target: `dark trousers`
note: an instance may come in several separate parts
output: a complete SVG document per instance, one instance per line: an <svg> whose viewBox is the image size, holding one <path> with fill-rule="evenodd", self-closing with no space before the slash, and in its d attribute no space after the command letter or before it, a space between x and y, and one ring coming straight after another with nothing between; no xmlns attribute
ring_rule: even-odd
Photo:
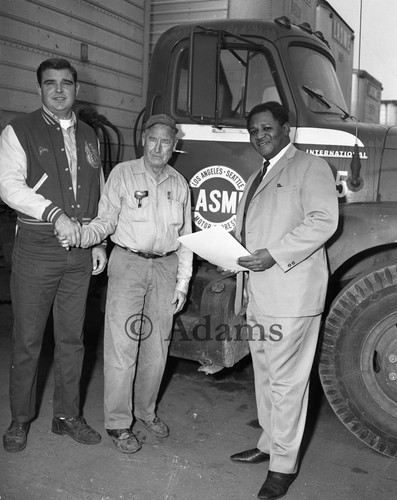
<svg viewBox="0 0 397 500"><path fill-rule="evenodd" d="M34 418L36 406L36 390L38 363L46 324L52 307L53 309L55 350L54 355L54 370L55 386L53 402L53 412L55 417L74 417L80 414L80 380L84 353L83 336L83 325L85 316L86 302L92 267L91 250L73 248L68 251L61 247L54 236L45 232L31 231L20 228L16 236L12 259L11 294L14 319L11 352L10 387L10 402L12 418L19 422L27 422Z"/></svg>

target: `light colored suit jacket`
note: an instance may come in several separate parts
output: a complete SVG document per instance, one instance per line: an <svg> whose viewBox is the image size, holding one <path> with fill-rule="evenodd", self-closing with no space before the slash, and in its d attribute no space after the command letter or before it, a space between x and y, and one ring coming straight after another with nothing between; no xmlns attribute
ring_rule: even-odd
<svg viewBox="0 0 397 500"><path fill-rule="evenodd" d="M262 181L251 201L246 218L246 248L251 252L265 247L276 261L275 265L262 272L249 272L249 293L253 295L265 315L280 317L297 317L317 315L323 311L328 279L328 268L324 244L336 231L338 220L338 203L334 177L328 164L325 160L301 151L290 145L286 152L267 174ZM237 211L236 238L241 242L242 219L247 192L256 174L255 172L248 181ZM237 315L241 310L243 273L239 272L237 278L235 311Z"/></svg>

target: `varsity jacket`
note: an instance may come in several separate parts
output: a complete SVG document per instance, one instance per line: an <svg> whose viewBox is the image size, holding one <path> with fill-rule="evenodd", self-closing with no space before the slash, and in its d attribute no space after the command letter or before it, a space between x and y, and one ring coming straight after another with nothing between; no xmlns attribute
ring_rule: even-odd
<svg viewBox="0 0 397 500"><path fill-rule="evenodd" d="M100 158L97 145L97 138L93 129L82 121L76 121L77 177L76 195L74 194L64 142L63 135L60 124L44 109L39 109L32 113L16 117L10 123L26 155L27 167L26 185L49 202L39 219L21 212L18 206L11 207L17 211L18 217L18 226L32 229L53 231L53 225L59 217L63 213L83 224L88 222L96 216L100 192ZM3 199L7 202L7 189L2 189Z"/></svg>

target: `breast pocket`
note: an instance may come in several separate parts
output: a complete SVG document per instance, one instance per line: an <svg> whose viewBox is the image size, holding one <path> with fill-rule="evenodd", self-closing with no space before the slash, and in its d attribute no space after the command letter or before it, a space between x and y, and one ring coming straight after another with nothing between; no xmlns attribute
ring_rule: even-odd
<svg viewBox="0 0 397 500"><path fill-rule="evenodd" d="M278 185L275 190L276 196L291 195L298 190L296 185L280 186Z"/></svg>
<svg viewBox="0 0 397 500"><path fill-rule="evenodd" d="M131 198L128 202L128 209L131 215L131 220L135 222L145 222L149 220L149 201L147 198L143 198L139 203L137 199Z"/></svg>
<svg viewBox="0 0 397 500"><path fill-rule="evenodd" d="M183 221L184 206L182 202L175 200L169 200L170 216L170 220L171 224L180 225L182 225Z"/></svg>
<svg viewBox="0 0 397 500"><path fill-rule="evenodd" d="M298 212L300 212L299 207L298 192L298 188L296 185L290 186L280 186L275 189L275 200L279 216L290 219L290 220L294 220Z"/></svg>

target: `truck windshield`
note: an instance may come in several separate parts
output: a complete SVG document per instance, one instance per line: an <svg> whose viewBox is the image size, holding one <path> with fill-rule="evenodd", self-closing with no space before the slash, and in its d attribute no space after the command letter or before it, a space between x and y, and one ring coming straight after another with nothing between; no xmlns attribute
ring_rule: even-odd
<svg viewBox="0 0 397 500"><path fill-rule="evenodd" d="M294 79L297 84L305 104L311 111L319 113L334 113L341 114L341 110L348 110L333 66L329 59L324 55L307 47L299 46L291 46L289 50L292 63L292 70L294 75Z"/></svg>

